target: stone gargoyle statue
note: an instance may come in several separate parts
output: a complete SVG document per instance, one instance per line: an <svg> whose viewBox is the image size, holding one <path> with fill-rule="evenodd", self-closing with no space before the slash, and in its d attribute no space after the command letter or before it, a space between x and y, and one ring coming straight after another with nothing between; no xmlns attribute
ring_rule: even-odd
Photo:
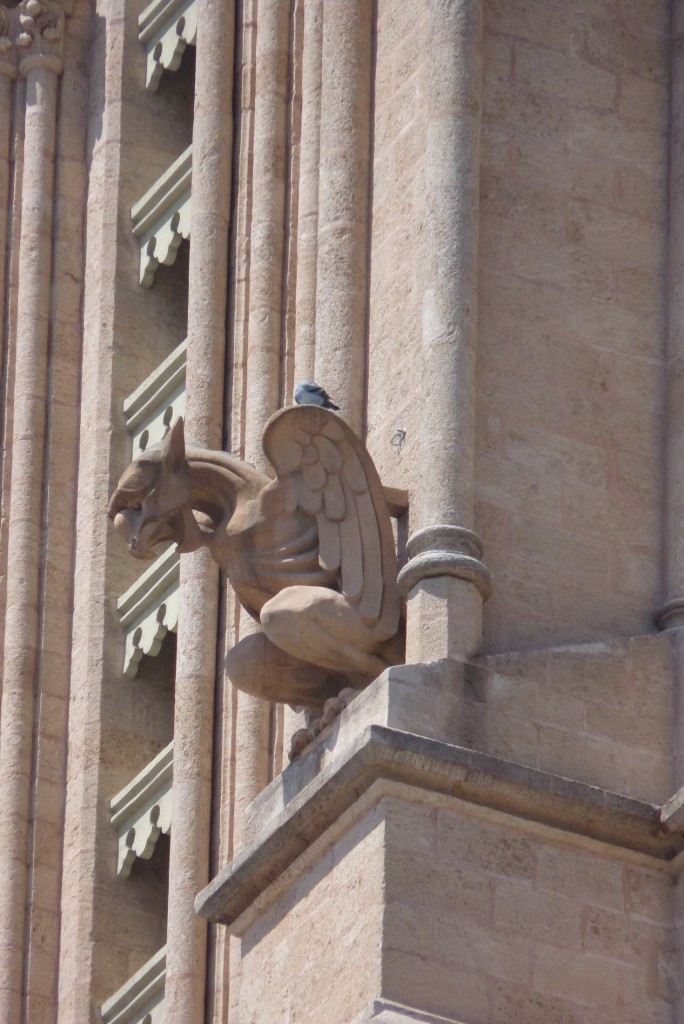
<svg viewBox="0 0 684 1024"><path fill-rule="evenodd" d="M351 697L401 657L400 608L394 540L383 489L370 456L348 425L335 413L312 405L283 408L268 420L262 436L263 449L277 474L273 480L232 454L185 445L183 419L175 422L161 446L144 452L125 469L107 511L135 558L154 558L153 546L175 540L180 554L206 547L228 578L240 602L262 629L241 639L227 654L226 674L237 688L258 697L308 709L307 729L294 734L291 758L350 701Z"/></svg>

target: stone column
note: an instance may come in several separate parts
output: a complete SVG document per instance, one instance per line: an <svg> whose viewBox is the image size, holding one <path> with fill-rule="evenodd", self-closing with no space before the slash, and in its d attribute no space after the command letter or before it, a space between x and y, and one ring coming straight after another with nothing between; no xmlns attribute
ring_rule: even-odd
<svg viewBox="0 0 684 1024"><path fill-rule="evenodd" d="M288 45L289 39L289 0L260 0L258 5L254 126L249 321L244 437L244 456L263 470L266 466L261 441L263 426L280 404L280 366L283 313L282 296L285 219ZM268 748L270 732L270 707L266 702L238 692L235 764L235 813L234 846L238 849L243 839L244 809L269 780ZM252 620L243 611L240 622L240 636L246 636L253 627Z"/></svg>
<svg viewBox="0 0 684 1024"><path fill-rule="evenodd" d="M55 1021L60 957L60 909L66 787L68 709L71 678L71 649L80 407L84 226L87 177L85 137L86 133L92 17L90 0L76 0L71 10L64 45L64 70L60 80L55 162L53 252L48 399L44 480L49 481L44 498L43 573L40 665L37 680L38 704L35 715L34 769L30 841L27 943L30 950L24 984L26 1020L32 1022Z"/></svg>
<svg viewBox="0 0 684 1024"><path fill-rule="evenodd" d="M25 51L19 71L26 79L26 104L24 165L19 256L19 279L14 396L13 451L9 513L8 576L0 740L0 812L4 820L3 839L0 849L0 1021L21 1020L29 824L30 819L36 674L38 667L43 489L47 387L48 340L51 290L54 159L58 77L63 67L60 52L64 15L59 5L38 0L24 0L19 9L21 30L17 42Z"/></svg>
<svg viewBox="0 0 684 1024"><path fill-rule="evenodd" d="M0 326L0 400L2 407L0 414L0 512L6 508L9 485L10 455L7 442L11 431L11 421L8 415L8 406L11 400L11 374L9 333L6 329L6 295L7 285L5 272L9 245L8 231L10 196L10 169L12 142L11 131L12 126L13 82L17 75L14 48L10 38L10 21L8 9L0 6ZM3 513L0 517L0 651L3 647L6 585L6 547L5 542L7 515Z"/></svg>
<svg viewBox="0 0 684 1024"><path fill-rule="evenodd" d="M8 240L8 222L10 195L10 171L13 89L12 84L17 76L17 69L14 53L14 46L10 38L10 21L8 9L0 6L0 254L2 258L0 262L0 322L4 323L5 315L5 294L6 290L5 271ZM6 336L3 329L0 339L0 370L5 363Z"/></svg>
<svg viewBox="0 0 684 1024"><path fill-rule="evenodd" d="M320 120L320 154L315 379L334 396L344 418L359 435L363 433L365 416L368 261L368 229L372 92L371 72L373 5L365 0L325 0L323 7L323 71Z"/></svg>
<svg viewBox="0 0 684 1024"><path fill-rule="evenodd" d="M413 534L408 543L409 562L400 574L400 587L408 600L407 663L466 657L476 652L481 642L482 603L491 588L490 574L480 560L482 545L473 531L475 371L477 335L477 291L482 48L482 0L428 0L431 38L425 94L427 125L426 180L426 231L430 278L424 298L421 348L422 434L417 457L421 480L410 509Z"/></svg>
<svg viewBox="0 0 684 1024"><path fill-rule="evenodd" d="M294 382L315 378L317 264L318 250L318 219L321 85L322 67L322 0L307 0L303 9L303 41L301 59L301 94L302 100L300 146L299 202L297 240L296 321L294 363Z"/></svg>
<svg viewBox="0 0 684 1024"><path fill-rule="evenodd" d="M662 629L670 631L675 649L677 676L675 732L675 786L684 785L684 202L683 198L684 178L684 1L674 0L672 8L669 191L669 207L666 358L666 412L664 513L663 603L655 615L656 624Z"/></svg>
<svg viewBox="0 0 684 1024"><path fill-rule="evenodd" d="M209 876L213 715L216 673L219 579L217 567L206 551L181 557L179 622L175 688L173 812L170 852L165 999L165 1024L182 1024L204 1020L207 927L194 913L194 898ZM234 4L225 0L199 0L192 171L192 228L189 263L188 348L186 379L186 436L207 447L221 449L222 439L232 146L232 100L235 17Z"/></svg>
<svg viewBox="0 0 684 1024"><path fill-rule="evenodd" d="M261 446L261 434L267 418L278 408L280 398L280 363L283 316L282 298L285 219L287 94L289 3L285 0L260 0L258 7L254 127L248 358L245 436L245 456L263 467L264 456Z"/></svg>

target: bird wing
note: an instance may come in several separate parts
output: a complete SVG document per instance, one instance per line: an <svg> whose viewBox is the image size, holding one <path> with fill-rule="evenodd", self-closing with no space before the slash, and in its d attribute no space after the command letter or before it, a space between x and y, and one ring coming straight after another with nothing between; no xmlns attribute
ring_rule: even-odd
<svg viewBox="0 0 684 1024"><path fill-rule="evenodd" d="M395 548L390 519L381 483L372 460L357 437L342 419L322 407L304 405L285 408L272 416L264 428L262 443L264 451L285 491L285 505L293 512L296 507L317 518L319 538L319 562L326 570L338 572L341 591L358 609L364 623L376 626L388 638L396 633L399 621L400 601L396 583L397 573Z"/></svg>

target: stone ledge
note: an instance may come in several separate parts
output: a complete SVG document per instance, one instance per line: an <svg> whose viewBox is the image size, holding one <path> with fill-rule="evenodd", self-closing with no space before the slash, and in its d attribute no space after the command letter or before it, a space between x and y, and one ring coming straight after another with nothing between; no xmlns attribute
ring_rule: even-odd
<svg viewBox="0 0 684 1024"><path fill-rule="evenodd" d="M102 1004L100 1012L103 1024L140 1024L144 1021L148 1024L162 1024L165 983L166 957L166 945L148 960L146 964L138 971L106 1001Z"/></svg>
<svg viewBox="0 0 684 1024"><path fill-rule="evenodd" d="M280 813L269 820L265 829L197 896L196 912L213 922L230 925L240 917L261 894L377 780L393 780L435 792L663 860L672 860L684 846L684 833L675 829L661 807L468 749L379 725L367 725L337 757L299 790L296 776L308 770L305 762L315 756L315 750L284 771L279 787L296 793ZM273 799L282 798L276 788Z"/></svg>

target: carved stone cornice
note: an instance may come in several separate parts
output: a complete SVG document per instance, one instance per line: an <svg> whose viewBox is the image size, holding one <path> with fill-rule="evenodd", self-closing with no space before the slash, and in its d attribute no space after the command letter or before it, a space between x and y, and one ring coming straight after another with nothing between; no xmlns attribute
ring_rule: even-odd
<svg viewBox="0 0 684 1024"><path fill-rule="evenodd" d="M171 424L184 415L187 353L187 341L183 341L123 403L127 429L132 436L134 457L163 440Z"/></svg>
<svg viewBox="0 0 684 1024"><path fill-rule="evenodd" d="M136 858L150 859L160 835L170 833L172 812L173 740L122 790L111 801L111 822L117 832L119 849L117 873L122 878L128 877Z"/></svg>
<svg viewBox="0 0 684 1024"><path fill-rule="evenodd" d="M123 674L129 678L134 678L142 655L156 656L168 631L176 632L178 620L179 556L173 545L163 553L121 597L117 603L121 623L126 633Z"/></svg>
<svg viewBox="0 0 684 1024"><path fill-rule="evenodd" d="M195 45L196 40L198 0L154 0L143 11L138 19L139 39L145 46L147 56L146 87L151 90L156 90L164 70L173 71L178 70L184 51L188 45Z"/></svg>
<svg viewBox="0 0 684 1024"><path fill-rule="evenodd" d="M166 971L166 946L164 946L138 971L107 1000L102 1005L100 1011L102 1021L108 1024L162 1024Z"/></svg>
<svg viewBox="0 0 684 1024"><path fill-rule="evenodd" d="M19 69L24 76L35 67L45 67L59 75L63 69L63 49L65 22L65 17L71 10L71 4L54 0L22 0L17 8L18 14L18 32L16 36L16 45L19 51Z"/></svg>
<svg viewBox="0 0 684 1024"><path fill-rule="evenodd" d="M190 236L191 212L192 144L180 156L131 209L133 225L132 232L139 242L140 252L140 285L150 287L159 264L172 265L176 258L177 251L182 241Z"/></svg>
<svg viewBox="0 0 684 1024"><path fill-rule="evenodd" d="M453 576L470 582L478 589L484 601L489 597L493 586L493 578L491 572L481 560L482 550L481 541L474 532L460 527L445 525L439 525L418 530L407 542L408 562L399 573L398 584L402 597L406 598L413 587L428 577Z"/></svg>

